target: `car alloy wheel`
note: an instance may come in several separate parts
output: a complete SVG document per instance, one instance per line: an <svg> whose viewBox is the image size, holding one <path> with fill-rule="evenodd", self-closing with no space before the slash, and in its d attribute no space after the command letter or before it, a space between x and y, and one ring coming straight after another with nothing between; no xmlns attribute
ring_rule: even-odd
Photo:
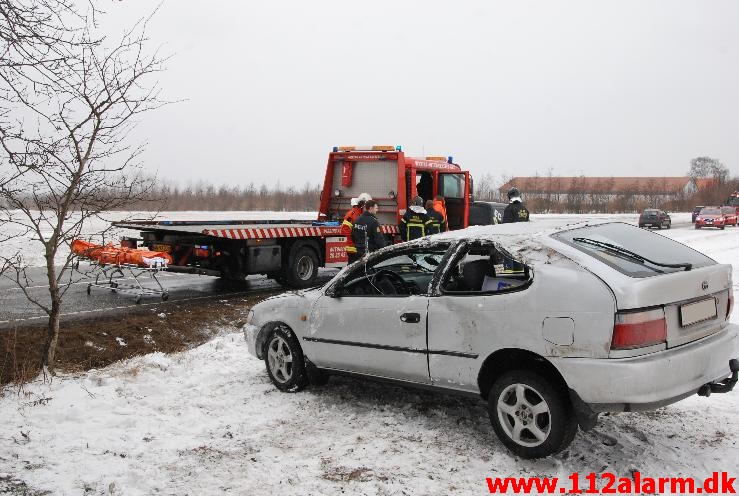
<svg viewBox="0 0 739 496"><path fill-rule="evenodd" d="M280 323L271 330L266 338L263 350L263 355L268 375L273 384L280 390L286 392L297 392L303 389L308 383L304 356L297 338L293 332L287 325Z"/></svg>
<svg viewBox="0 0 739 496"><path fill-rule="evenodd" d="M530 386L525 384L516 383L505 388L499 396L497 402L497 411L500 423L504 431L513 441L522 446L529 447L535 447L545 442L551 432L551 414L549 406L540 393Z"/></svg>
<svg viewBox="0 0 739 496"><path fill-rule="evenodd" d="M273 376L276 381L283 384L287 383L292 378L293 372L293 355L286 341L280 335L274 335L268 346L267 355L268 365Z"/></svg>
<svg viewBox="0 0 739 496"><path fill-rule="evenodd" d="M487 394L488 412L492 426L499 440L512 452L519 456L529 459L545 457L559 452L569 446L577 431L578 423L565 385L558 382L556 378L548 377L537 371L524 369L507 371L496 378Z"/></svg>

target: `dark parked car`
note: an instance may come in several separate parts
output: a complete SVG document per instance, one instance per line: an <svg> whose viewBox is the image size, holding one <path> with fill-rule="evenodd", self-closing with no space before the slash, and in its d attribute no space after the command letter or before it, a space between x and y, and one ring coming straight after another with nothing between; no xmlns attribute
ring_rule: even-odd
<svg viewBox="0 0 739 496"><path fill-rule="evenodd" d="M700 211L706 206L695 206L692 212L692 223L696 223L696 219L700 213Z"/></svg>
<svg viewBox="0 0 739 496"><path fill-rule="evenodd" d="M660 229L664 228L669 229L671 226L671 218L666 212L655 209L647 209L640 215L639 222L639 227L656 227Z"/></svg>

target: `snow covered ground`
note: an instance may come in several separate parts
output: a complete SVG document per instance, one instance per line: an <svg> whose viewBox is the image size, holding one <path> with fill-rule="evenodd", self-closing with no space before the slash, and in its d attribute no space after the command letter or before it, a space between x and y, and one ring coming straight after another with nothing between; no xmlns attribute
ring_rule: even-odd
<svg viewBox="0 0 739 496"><path fill-rule="evenodd" d="M646 476L678 476L705 477L717 470L739 475L739 392L702 398L695 396L655 412L602 415L596 430L578 434L570 448L556 457L537 461L515 459L494 437L484 405L477 401L374 384L346 378L332 378L327 386L310 388L299 394L281 394L269 382L262 362L248 355L241 333L225 333L199 348L174 355L151 354L101 369L55 379L52 384L33 383L22 394L8 393L0 402L0 479L22 480L35 489L63 495L92 494L284 494L486 494L485 476L567 476L573 472L610 472L627 478L636 469ZM686 219L672 217L681 227L661 233L701 250L721 263L739 264L739 227L718 231L695 231ZM739 323L739 311L732 320Z"/></svg>

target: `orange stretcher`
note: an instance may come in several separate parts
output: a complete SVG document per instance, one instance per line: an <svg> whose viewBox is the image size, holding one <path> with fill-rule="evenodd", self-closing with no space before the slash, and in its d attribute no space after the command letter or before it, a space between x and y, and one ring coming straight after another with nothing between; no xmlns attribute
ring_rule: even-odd
<svg viewBox="0 0 739 496"><path fill-rule="evenodd" d="M95 276L94 282L88 283L86 294L90 295L93 288L105 289L114 293L123 293L134 294L136 304L141 303L142 296L160 296L162 300L167 300L169 296L168 292L162 285L157 276L159 272L167 270L168 265L172 263L172 258L168 253L116 246L112 244L100 245L77 239L71 243L71 251L78 257L89 261L92 272ZM156 287L145 286L141 283L145 279L156 283ZM122 282L133 280L132 284Z"/></svg>
<svg viewBox="0 0 739 496"><path fill-rule="evenodd" d="M102 264L111 265L133 265L141 267L151 267L158 266L165 267L172 263L172 258L168 253L122 247L111 244L100 245L77 239L72 242L71 247L73 253L80 257L96 261Z"/></svg>

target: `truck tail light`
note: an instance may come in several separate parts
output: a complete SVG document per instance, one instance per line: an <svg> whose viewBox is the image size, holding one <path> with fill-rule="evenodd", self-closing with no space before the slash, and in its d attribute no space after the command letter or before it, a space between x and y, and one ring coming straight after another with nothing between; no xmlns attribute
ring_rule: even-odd
<svg viewBox="0 0 739 496"><path fill-rule="evenodd" d="M193 253L196 258L209 258L211 252L208 246L195 246Z"/></svg>
<svg viewBox="0 0 739 496"><path fill-rule="evenodd" d="M620 312L616 314L612 338L611 349L627 349L638 348L666 342L667 334L667 327L664 310L661 308L649 310L632 312Z"/></svg>

